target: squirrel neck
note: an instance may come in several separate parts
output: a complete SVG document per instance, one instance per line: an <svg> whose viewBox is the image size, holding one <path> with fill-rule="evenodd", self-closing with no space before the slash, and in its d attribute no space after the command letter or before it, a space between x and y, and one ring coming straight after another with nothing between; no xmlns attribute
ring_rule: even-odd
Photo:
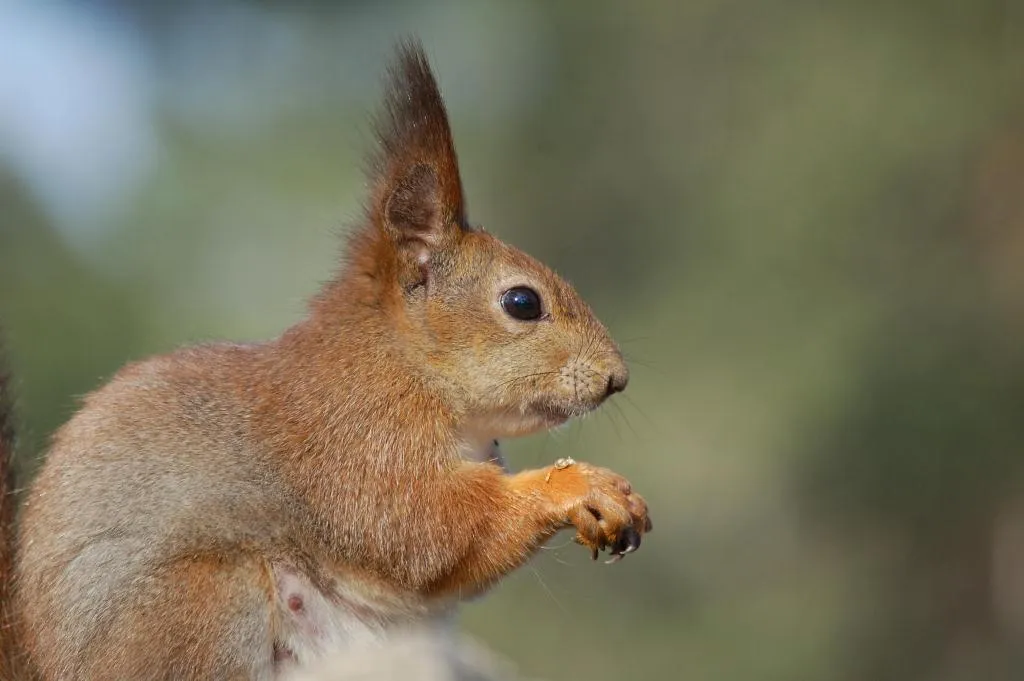
<svg viewBox="0 0 1024 681"><path fill-rule="evenodd" d="M459 408L444 398L428 371L405 353L401 341L401 325L408 322L396 308L402 301L367 291L364 272L351 268L328 284L313 302L309 316L286 331L280 338L264 346L262 379L256 383L257 424L278 455L300 460L347 461L370 455L379 459L407 460L415 456L416 465L442 466L457 457L462 419Z"/></svg>

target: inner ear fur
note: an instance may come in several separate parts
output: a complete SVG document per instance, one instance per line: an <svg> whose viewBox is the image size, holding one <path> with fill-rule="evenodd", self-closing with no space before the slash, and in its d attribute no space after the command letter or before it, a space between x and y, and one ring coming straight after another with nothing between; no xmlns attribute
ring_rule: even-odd
<svg viewBox="0 0 1024 681"><path fill-rule="evenodd" d="M387 196L384 209L385 223L395 240L400 242L412 239L422 241L429 246L437 244L444 229L445 211L440 199L438 175L431 166L422 163L415 165L399 178Z"/></svg>

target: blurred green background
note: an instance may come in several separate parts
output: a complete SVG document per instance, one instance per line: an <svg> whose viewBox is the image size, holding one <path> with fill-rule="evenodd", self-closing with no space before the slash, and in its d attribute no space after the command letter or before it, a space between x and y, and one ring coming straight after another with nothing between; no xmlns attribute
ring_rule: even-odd
<svg viewBox="0 0 1024 681"><path fill-rule="evenodd" d="M536 466L568 454L618 469L648 496L657 528L639 554L613 567L595 564L563 535L533 563L464 611L463 625L529 674L549 679L978 681L1024 678L1024 7L1018 0L646 1L445 0L434 2L304 2L223 0L152 2L0 3L0 308L22 413L20 466L26 482L48 436L89 392L126 361L199 340L271 338L303 314L303 302L334 270L340 235L359 213L361 164L382 71L394 38L415 30L431 54L450 108L473 220L546 261L574 282L619 339L632 365L631 388L596 415L556 433L507 444L513 466Z"/></svg>

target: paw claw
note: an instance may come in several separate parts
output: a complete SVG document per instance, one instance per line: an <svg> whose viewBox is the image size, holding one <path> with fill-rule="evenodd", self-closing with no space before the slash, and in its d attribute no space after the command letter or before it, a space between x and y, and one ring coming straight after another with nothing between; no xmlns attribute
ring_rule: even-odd
<svg viewBox="0 0 1024 681"><path fill-rule="evenodd" d="M641 534L631 527L627 527L616 540L614 544L612 553L622 555L632 552L639 548L641 541Z"/></svg>
<svg viewBox="0 0 1024 681"><path fill-rule="evenodd" d="M628 532L629 540L626 549L627 553L637 550L640 546L642 537L640 533L631 528Z"/></svg>

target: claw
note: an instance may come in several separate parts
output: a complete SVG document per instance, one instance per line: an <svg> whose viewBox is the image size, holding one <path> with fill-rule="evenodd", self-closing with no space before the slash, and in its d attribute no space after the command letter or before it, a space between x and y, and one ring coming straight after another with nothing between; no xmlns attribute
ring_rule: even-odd
<svg viewBox="0 0 1024 681"><path fill-rule="evenodd" d="M617 554L612 554L610 558L603 563L607 564L613 564L621 560L625 555L621 553L615 553Z"/></svg>
<svg viewBox="0 0 1024 681"><path fill-rule="evenodd" d="M623 554L632 552L639 548L641 541L641 534L632 528L626 528L615 542L612 553L617 554Z"/></svg>
<svg viewBox="0 0 1024 681"><path fill-rule="evenodd" d="M597 560L600 547L592 543L578 533L574 536L573 540L574 542L590 549L592 553L592 560Z"/></svg>

